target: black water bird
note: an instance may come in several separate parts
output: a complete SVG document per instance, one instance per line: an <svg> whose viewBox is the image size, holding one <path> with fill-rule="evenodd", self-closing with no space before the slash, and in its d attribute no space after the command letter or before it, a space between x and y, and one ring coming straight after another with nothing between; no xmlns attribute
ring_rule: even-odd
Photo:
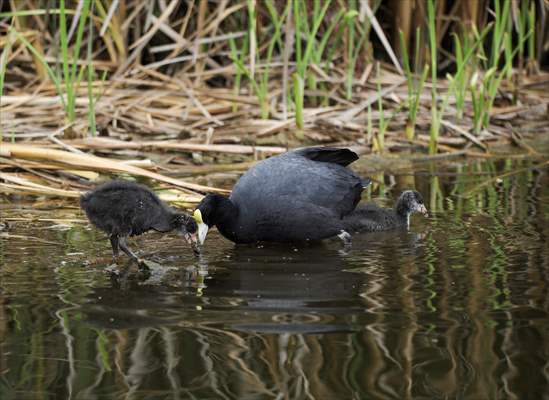
<svg viewBox="0 0 549 400"><path fill-rule="evenodd" d="M357 207L353 212L344 217L343 222L344 229L350 233L384 231L394 229L401 227L409 227L410 215L417 212L427 216L427 210L424 204L423 198L419 192L412 190L406 190L399 196L394 209L384 209L372 204Z"/></svg>
<svg viewBox="0 0 549 400"><path fill-rule="evenodd" d="M114 180L101 185L80 197L80 204L92 224L109 235L114 257L116 260L120 249L135 261L139 260L128 246L127 237L138 235L150 230L155 230L159 232L167 232L175 230L184 237L186 241L194 245L197 240L197 224L191 216L177 211L161 201L155 193L145 186L124 180Z"/></svg>
<svg viewBox="0 0 549 400"><path fill-rule="evenodd" d="M217 194L208 194L198 206L194 213L194 217L198 224L198 241L202 244L210 227L216 226L223 236L236 243L248 243L260 241L283 242L295 242L311 240L319 240L336 236L348 241L349 235L345 230L343 219L354 210L360 200L363 189L371 182L367 179L363 179L346 167L359 158L357 154L348 149L324 148L315 147L295 150L261 161L245 173L239 180L228 198Z"/></svg>

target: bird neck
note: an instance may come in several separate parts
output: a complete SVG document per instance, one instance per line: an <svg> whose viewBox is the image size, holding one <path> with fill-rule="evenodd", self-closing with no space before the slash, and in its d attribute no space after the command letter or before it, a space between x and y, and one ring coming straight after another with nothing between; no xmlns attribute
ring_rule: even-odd
<svg viewBox="0 0 549 400"><path fill-rule="evenodd" d="M238 216L239 212L238 208L229 198L223 197L220 201L216 209L212 219L213 225L216 225L220 233L227 238L234 241L238 233Z"/></svg>
<svg viewBox="0 0 549 400"><path fill-rule="evenodd" d="M212 220L215 225L219 227L221 225L230 225L236 222L238 215L238 209L232 202L229 198L224 197L220 197L218 206L215 210Z"/></svg>
<svg viewBox="0 0 549 400"><path fill-rule="evenodd" d="M179 228L185 225L187 217L179 211L172 209L168 209L169 214L170 216L170 220L171 230Z"/></svg>
<svg viewBox="0 0 549 400"><path fill-rule="evenodd" d="M409 226L410 216L410 211L405 202L402 198L401 199L400 197L395 206L395 212L398 218L401 222L401 223L407 225L405 226Z"/></svg>

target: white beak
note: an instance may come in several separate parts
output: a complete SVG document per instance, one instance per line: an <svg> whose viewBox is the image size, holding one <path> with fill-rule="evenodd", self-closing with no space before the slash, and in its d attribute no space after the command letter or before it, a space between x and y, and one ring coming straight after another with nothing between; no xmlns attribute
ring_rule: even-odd
<svg viewBox="0 0 549 400"><path fill-rule="evenodd" d="M198 223L198 241L201 246L204 242L208 232L208 225L202 222L200 223Z"/></svg>

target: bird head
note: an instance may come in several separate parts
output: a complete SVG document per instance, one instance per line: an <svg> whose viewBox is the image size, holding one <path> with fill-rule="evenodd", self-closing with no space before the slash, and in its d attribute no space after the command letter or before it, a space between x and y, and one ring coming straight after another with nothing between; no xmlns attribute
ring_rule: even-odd
<svg viewBox="0 0 549 400"><path fill-rule="evenodd" d="M407 190L402 193L397 203L397 213L407 216L415 212L428 216L428 212L425 206L424 201L422 195L418 192L414 190Z"/></svg>
<svg viewBox="0 0 549 400"><path fill-rule="evenodd" d="M230 201L227 197L214 193L210 193L204 197L195 210L193 214L193 217L198 226L198 243L203 244L207 235L209 228L215 225L219 222L229 217L231 210Z"/></svg>
<svg viewBox="0 0 549 400"><path fill-rule="evenodd" d="M180 235L184 237L185 241L190 244L195 252L196 252L198 240L198 226L196 222L192 216L185 214L177 214L174 221L175 229Z"/></svg>

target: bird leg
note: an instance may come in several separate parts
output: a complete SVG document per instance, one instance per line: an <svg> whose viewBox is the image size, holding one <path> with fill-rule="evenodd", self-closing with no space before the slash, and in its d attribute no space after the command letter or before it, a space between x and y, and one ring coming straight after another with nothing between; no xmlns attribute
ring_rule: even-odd
<svg viewBox="0 0 549 400"><path fill-rule="evenodd" d="M122 235L119 239L119 246L121 250L131 258L136 261L140 260L139 259L135 253L128 247L127 242L127 237Z"/></svg>
<svg viewBox="0 0 549 400"><path fill-rule="evenodd" d="M149 271L150 269L145 260L141 259L128 247L127 242L127 237L125 236L121 236L119 241L119 245L123 252L127 254L132 260L136 262L140 270L145 271Z"/></svg>
<svg viewBox="0 0 549 400"><path fill-rule="evenodd" d="M343 230L341 230L341 233L337 235L343 242L345 246L350 246L352 243L352 236L347 232Z"/></svg>
<svg viewBox="0 0 549 400"><path fill-rule="evenodd" d="M119 254L119 240L118 236L113 234L109 238L111 243L113 254L113 260L115 263L117 259Z"/></svg>

